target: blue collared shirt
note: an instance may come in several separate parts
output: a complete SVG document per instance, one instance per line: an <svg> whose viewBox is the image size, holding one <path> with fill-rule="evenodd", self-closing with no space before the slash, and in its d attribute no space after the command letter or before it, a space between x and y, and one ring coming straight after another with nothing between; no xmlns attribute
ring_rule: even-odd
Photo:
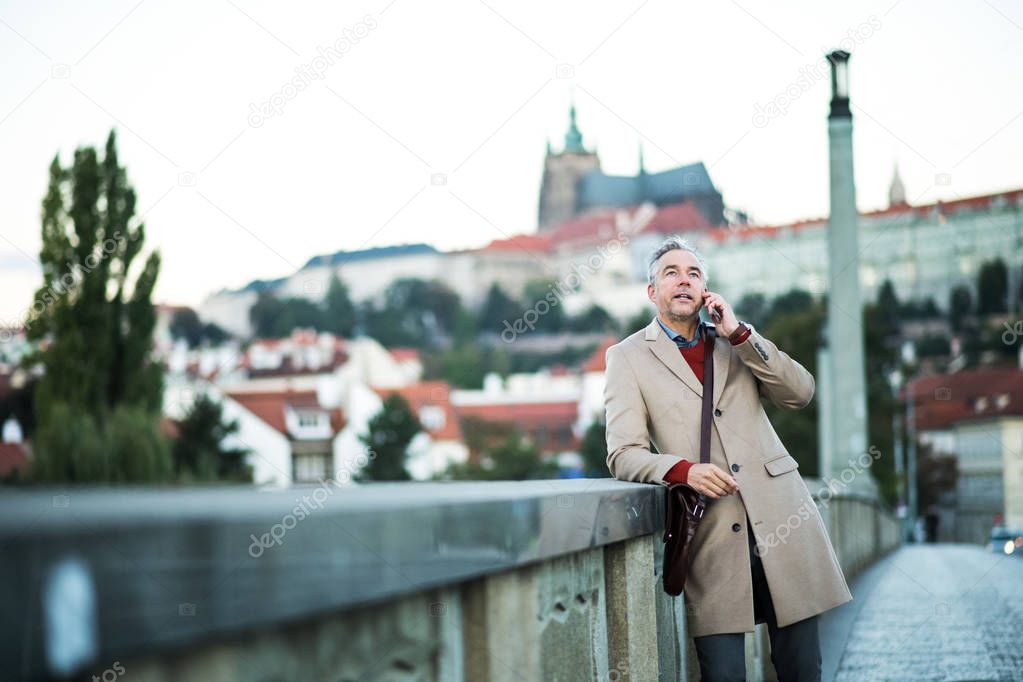
<svg viewBox="0 0 1023 682"><path fill-rule="evenodd" d="M681 334L673 330L667 326L657 316L657 320L661 327L672 341L674 341L678 348L690 348L694 347L698 344L700 336L699 332L702 322L698 323L692 340L688 340Z"/></svg>

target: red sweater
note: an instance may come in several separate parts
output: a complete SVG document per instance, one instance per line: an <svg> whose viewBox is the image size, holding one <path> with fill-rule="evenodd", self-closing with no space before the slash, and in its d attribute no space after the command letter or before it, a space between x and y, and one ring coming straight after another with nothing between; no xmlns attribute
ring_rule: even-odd
<svg viewBox="0 0 1023 682"><path fill-rule="evenodd" d="M702 336L695 346L688 348L679 348L681 354L693 371L699 381L703 384L703 367L705 352L705 346ZM683 459L665 473L663 480L669 483L686 483L689 469L695 462ZM731 340L732 345L737 345L745 341L749 335L748 330Z"/></svg>

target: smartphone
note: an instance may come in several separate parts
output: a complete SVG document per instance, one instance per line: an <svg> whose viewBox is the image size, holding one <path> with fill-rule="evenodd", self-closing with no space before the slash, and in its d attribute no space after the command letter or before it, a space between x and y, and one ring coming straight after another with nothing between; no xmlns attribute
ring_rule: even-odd
<svg viewBox="0 0 1023 682"><path fill-rule="evenodd" d="M708 312L710 316L715 323L721 323L721 318L720 314L717 309L707 307ZM705 305L702 298L701 299L701 305Z"/></svg>

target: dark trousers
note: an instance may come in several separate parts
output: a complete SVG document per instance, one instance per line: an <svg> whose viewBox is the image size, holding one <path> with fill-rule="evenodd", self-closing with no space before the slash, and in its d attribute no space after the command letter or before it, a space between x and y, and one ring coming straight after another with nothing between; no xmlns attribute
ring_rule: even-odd
<svg viewBox="0 0 1023 682"><path fill-rule="evenodd" d="M757 622L767 622L771 648L771 658L780 682L819 682L821 678L821 659L817 620L815 616L779 629L761 558L754 553L753 532L749 529L752 582L755 618ZM746 681L744 633L726 633L693 638L700 666L702 682L741 682Z"/></svg>

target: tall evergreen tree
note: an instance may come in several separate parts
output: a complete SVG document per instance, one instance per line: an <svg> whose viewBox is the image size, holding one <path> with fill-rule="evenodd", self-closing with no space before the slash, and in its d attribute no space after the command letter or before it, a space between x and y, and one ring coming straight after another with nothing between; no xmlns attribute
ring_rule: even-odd
<svg viewBox="0 0 1023 682"><path fill-rule="evenodd" d="M326 330L339 336L349 338L353 336L356 324L356 310L351 300L347 286L335 275L331 278L324 302L325 314L325 324Z"/></svg>
<svg viewBox="0 0 1023 682"><path fill-rule="evenodd" d="M952 331L959 332L963 330L969 317L973 316L974 310L973 299L969 287L962 285L958 285L950 291L948 317Z"/></svg>
<svg viewBox="0 0 1023 682"><path fill-rule="evenodd" d="M1008 312L1009 287L1008 272L1005 262L999 257L993 260L983 263L978 273L977 286L978 297L977 304L978 311L981 315L1003 313Z"/></svg>
<svg viewBox="0 0 1023 682"><path fill-rule="evenodd" d="M897 337L900 329L901 308L891 280L885 279L878 293L877 304L878 320L882 325L882 338L887 339Z"/></svg>
<svg viewBox="0 0 1023 682"><path fill-rule="evenodd" d="M365 466L356 478L361 481L394 481L409 480L411 476L405 466L409 444L422 427L406 400L397 393L393 393L385 399L381 410L369 422L367 434L359 438L371 453Z"/></svg>
<svg viewBox="0 0 1023 682"><path fill-rule="evenodd" d="M39 432L35 467L53 480L103 479L112 480L161 478L169 468L165 444L159 444L157 425L162 398L162 371L150 358L156 315L150 298L161 266L158 252L151 253L140 268L132 268L144 245L145 226L135 219L136 196L118 159L115 133L111 130L102 160L91 147L77 149L71 168L62 168L58 154L51 163L49 188L43 202L41 264L43 283L36 295L26 327L31 341L48 341L29 361L42 363L45 371L37 389L35 409ZM51 431L65 428L61 415L74 414L83 433L91 431L99 438L123 438L133 428L145 433L135 440L139 447L156 449L136 454L140 462L151 462L143 471L138 466L123 475L102 464L81 459L99 456L84 441L77 456L61 447ZM106 428L111 414L122 408L126 413Z"/></svg>
<svg viewBox="0 0 1023 682"><path fill-rule="evenodd" d="M506 294L499 284L495 282L491 286L484 301L479 310L479 328L482 333L499 334L505 330L505 321L511 324L521 317L524 311L520 304L519 304Z"/></svg>
<svg viewBox="0 0 1023 682"><path fill-rule="evenodd" d="M222 406L203 393L196 399L179 424L179 434L173 448L175 466L179 474L183 473L201 480L223 479L239 481L251 481L252 475L251 468L245 464L245 457L248 451L244 449L232 449L223 447L223 439L239 431L238 420L224 422Z"/></svg>
<svg viewBox="0 0 1023 682"><path fill-rule="evenodd" d="M596 419L587 429L583 437L580 447L580 455L583 461L584 475L588 477L607 478L610 474L607 464L606 424L602 421Z"/></svg>

